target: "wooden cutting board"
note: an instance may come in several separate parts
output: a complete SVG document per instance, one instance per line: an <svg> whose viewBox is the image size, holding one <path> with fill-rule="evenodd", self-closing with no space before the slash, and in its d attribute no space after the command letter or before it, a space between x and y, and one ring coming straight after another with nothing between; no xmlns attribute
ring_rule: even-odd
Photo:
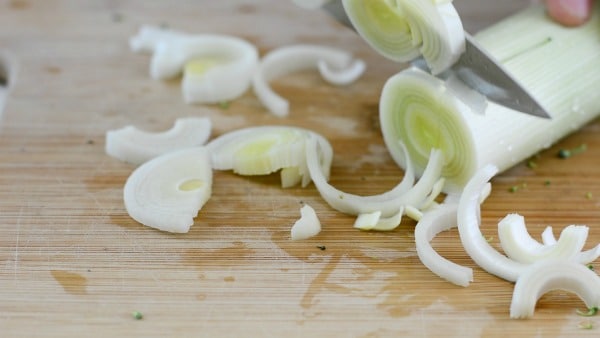
<svg viewBox="0 0 600 338"><path fill-rule="evenodd" d="M594 316L595 329L585 331L577 326L586 319L574 313L585 305L574 295L556 290L542 297L532 320L510 320L509 311L513 285L478 269L462 249L456 230L445 232L432 242L442 255L474 269L474 282L468 288L456 287L435 276L419 262L413 241L414 222L406 219L397 230L385 233L361 232L352 228L353 218L334 211L323 202L313 186L281 190L277 176L249 178L222 171L215 174L213 194L188 234L173 235L146 228L129 218L122 203L122 186L133 168L104 154L104 132L130 124L152 131L168 130L178 116L207 116L213 120L215 136L242 127L257 125L293 125L313 129L330 139L335 151L331 182L342 190L362 194L380 193L393 186L402 174L386 151L378 126L378 97L384 81L403 67L380 58L359 38L322 14L304 11L283 0L233 1L1 0L0 5L0 46L9 78L10 92L0 126L0 337L66 336L257 337L539 336L548 337L599 336L600 319ZM368 62L368 72L358 83L342 88L328 86L312 71L281 78L273 86L291 101L291 116L278 119L268 114L250 92L226 108L183 104L179 81L157 82L148 77L149 56L131 53L127 41L142 24L165 25L193 33L222 33L242 36L258 46L262 53L284 45L299 43L325 44L350 50ZM505 214L517 211L526 217L531 233L538 235L548 224L558 229L570 224L590 225L588 248L600 241L600 121L596 121L539 155L536 169L521 164L493 180L494 191L483 207L483 231L497 247L496 223ZM527 5L527 1L455 1L471 33ZM301 202L314 206L325 229L309 241L290 241L290 226L298 219ZM586 143L589 151L567 160L557 159L556 151ZM132 319L132 311L143 312L143 320ZM511 193L508 188L525 183L526 187Z"/></svg>

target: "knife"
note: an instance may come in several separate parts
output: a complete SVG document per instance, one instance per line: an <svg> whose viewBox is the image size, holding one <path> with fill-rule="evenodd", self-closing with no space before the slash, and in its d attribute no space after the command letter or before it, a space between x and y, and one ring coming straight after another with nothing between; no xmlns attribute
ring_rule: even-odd
<svg viewBox="0 0 600 338"><path fill-rule="evenodd" d="M489 100L512 109L531 115L544 118L551 118L547 111L531 93L527 90L491 55L475 41L471 35L465 32L465 51L451 68L460 80L471 88L485 96ZM346 14L341 1L330 1L322 8L337 21L350 28L355 29ZM421 58L414 61L413 65L428 71L425 61Z"/></svg>

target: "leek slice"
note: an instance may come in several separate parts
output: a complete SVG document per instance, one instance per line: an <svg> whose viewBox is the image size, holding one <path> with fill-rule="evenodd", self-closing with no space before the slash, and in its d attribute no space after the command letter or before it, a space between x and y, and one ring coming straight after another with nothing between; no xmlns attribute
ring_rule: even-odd
<svg viewBox="0 0 600 338"><path fill-rule="evenodd" d="M452 90L458 81L444 81L417 69L407 69L389 79L382 92L380 103L380 123L386 144L398 165L404 166L402 154L397 145L401 142L406 145L418 175L423 171L431 148L441 149L446 161L442 176L446 178L445 192L460 191L477 169L489 164L496 165L501 172L508 169L551 145L568 134L580 128L600 115L600 98L596 92L596 84L600 82L600 44L596 43L600 32L600 6L596 6L591 21L577 28L565 28L547 17L544 6L532 6L476 34L475 39L533 94L550 113L551 119L538 118L489 102L485 105L475 104L457 90Z"/></svg>
<svg viewBox="0 0 600 338"><path fill-rule="evenodd" d="M258 52L255 46L245 40L233 36L213 34L199 34L193 35L173 30L154 28L150 26L143 26L137 35L130 40L130 44L133 50L153 52L150 68L150 76L155 79L168 79L176 77L183 72L182 88L184 101L188 103L217 103L234 99L240 96L250 88L252 76L258 64Z"/></svg>
<svg viewBox="0 0 600 338"><path fill-rule="evenodd" d="M301 216L300 219L295 222L291 229L291 240L303 240L317 235L321 230L321 224L318 218L314 209L310 205L306 204L300 209Z"/></svg>
<svg viewBox="0 0 600 338"><path fill-rule="evenodd" d="M425 213L415 228L415 242L417 253L422 263L431 271L442 278L457 285L467 287L473 279L473 272L471 268L465 267L452 262L438 254L431 246L430 241L439 233L450 229L456 226L458 204L443 204L430 212Z"/></svg>
<svg viewBox="0 0 600 338"><path fill-rule="evenodd" d="M168 153L154 158L146 162L134 170L125 183L123 194L124 201L127 212L136 221L147 226L164 231L179 233L187 233L194 222L194 218L210 197L212 190L212 172L209 153L206 147L194 147Z"/></svg>
<svg viewBox="0 0 600 338"><path fill-rule="evenodd" d="M549 245L544 245L533 239L527 230L524 219L521 215L515 214L509 214L500 221L498 225L498 232L501 245L506 255L516 261L524 263L533 263L539 260L546 259L556 259L575 260L583 248L587 239L588 233L588 227L571 225L567 227L563 230L559 239L555 244Z"/></svg>
<svg viewBox="0 0 600 338"><path fill-rule="evenodd" d="M465 47L464 32L461 19L450 1L414 0L343 0L343 4L348 17L359 34L377 51L382 55L392 60L402 62L410 61L422 54L433 74L438 74L446 70L460 57Z"/></svg>
<svg viewBox="0 0 600 338"><path fill-rule="evenodd" d="M304 188L312 181L309 174L305 152L307 138L314 138L321 150L316 159L318 168L328 180L333 154L333 150L329 142L322 136L312 131L296 127L282 126L263 126L240 129L224 134L206 144L211 153L212 167L216 170L232 170L239 175L268 175L281 169L282 186L287 187L300 182Z"/></svg>
<svg viewBox="0 0 600 338"><path fill-rule="evenodd" d="M289 102L272 90L269 84L270 81L294 72L314 68L319 68L322 73L322 77L333 82L332 84L346 84L357 79L361 75L364 70L364 63L352 64L353 56L348 52L335 48L312 45L294 45L279 48L271 51L265 55L261 61L259 66L253 77L252 82L255 94L259 99L268 109L272 113L277 116L283 117L289 114ZM346 74L334 74L333 69L344 69L350 67ZM318 66L324 61L325 65Z"/></svg>
<svg viewBox="0 0 600 338"><path fill-rule="evenodd" d="M306 156L309 173L322 198L333 208L341 212L352 215L366 214L380 211L383 217L389 217L396 214L401 207L408 206L420 206L428 197L439 177L441 168L443 163L443 158L439 151L432 150L429 164L425 172L417 183L404 193L387 193L379 195L367 196L360 196L344 192L336 188L327 182L325 175L320 168L318 160L319 146L315 138L308 139L306 150Z"/></svg>
<svg viewBox="0 0 600 338"><path fill-rule="evenodd" d="M148 132L131 125L115 130L109 130L106 134L106 139L105 150L107 154L123 161L137 165L157 156L172 151L184 148L202 145L207 141L210 136L211 130L211 121L207 118L201 118L189 117L187 118L180 118L176 120L172 128L164 132Z"/></svg>
<svg viewBox="0 0 600 338"><path fill-rule="evenodd" d="M528 264L519 263L501 254L486 241L479 227L481 219L480 212L480 205L481 195L487 182L498 172L498 168L492 165L488 165L477 171L473 177L465 187L460 199L457 214L458 229L462 245L471 258L482 268L488 272L509 281L516 281L519 276L527 269Z"/></svg>
<svg viewBox="0 0 600 338"><path fill-rule="evenodd" d="M532 265L517 279L514 289L510 309L510 318L528 318L533 316L535 310L535 306L539 298L548 291L559 289L575 293L584 301L588 308L600 307L600 277L594 272L583 265L572 261L552 260L544 260Z"/></svg>
<svg viewBox="0 0 600 338"><path fill-rule="evenodd" d="M584 264L590 263L594 261L600 257L600 243L593 248L579 253L578 254L574 261ZM555 245L558 242L555 237L551 226L547 226L542 233L542 243L547 246Z"/></svg>

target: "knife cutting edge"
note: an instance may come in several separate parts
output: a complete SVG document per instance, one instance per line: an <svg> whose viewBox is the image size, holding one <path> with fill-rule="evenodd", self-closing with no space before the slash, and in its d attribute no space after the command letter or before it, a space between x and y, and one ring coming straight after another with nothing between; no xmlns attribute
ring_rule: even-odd
<svg viewBox="0 0 600 338"><path fill-rule="evenodd" d="M472 89L485 96L488 100L521 112L531 115L544 118L550 118L548 112L530 92L526 89L491 55L480 46L471 35L465 32L465 51L451 68L460 80ZM348 27L354 29L351 22L346 14L341 1L331 1L322 7L328 13L339 22ZM428 70L423 59L418 59L413 64L422 69Z"/></svg>

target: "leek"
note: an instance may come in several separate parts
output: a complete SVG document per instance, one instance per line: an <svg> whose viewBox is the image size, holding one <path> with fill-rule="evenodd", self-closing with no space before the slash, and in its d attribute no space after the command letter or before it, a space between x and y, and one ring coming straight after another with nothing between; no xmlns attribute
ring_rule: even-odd
<svg viewBox="0 0 600 338"><path fill-rule="evenodd" d="M431 70L435 74L442 72L453 64L464 50L464 33L461 21L451 1L421 0L343 0L344 8L350 20L357 31L372 47L382 55L392 60L402 62L410 61L422 55Z"/></svg>
<svg viewBox="0 0 600 338"><path fill-rule="evenodd" d="M203 118L189 117L187 118L180 118L176 120L172 128L163 132L148 132L131 125L118 129L106 131L106 139L105 150L108 155L126 162L138 165L165 153L184 148L203 145L209 139L212 125L210 118Z"/></svg>
<svg viewBox="0 0 600 338"><path fill-rule="evenodd" d="M593 18L586 24L577 28L566 28L548 19L544 6L532 6L494 25L475 35L476 40L531 92L550 113L553 119L541 119L489 102L485 105L475 104L468 96L469 90L454 90L457 81L443 80L414 68L406 69L388 80L381 95L380 118L384 140L394 159L400 166L405 167L405 156L399 144L404 143L418 173L422 173L426 165L432 148L440 149L444 153L445 163L442 176L446 178L445 192L459 192L478 169L491 163L502 171L515 165L583 126L599 115L600 98L597 94L597 85L600 81L600 6L595 6Z"/></svg>
<svg viewBox="0 0 600 338"><path fill-rule="evenodd" d="M209 153L206 147L193 147L167 153L149 160L134 170L126 181L123 192L124 204L129 215L135 220L147 226L164 231L179 233L187 233L194 222L194 218L210 197L212 192L212 171Z"/></svg>

